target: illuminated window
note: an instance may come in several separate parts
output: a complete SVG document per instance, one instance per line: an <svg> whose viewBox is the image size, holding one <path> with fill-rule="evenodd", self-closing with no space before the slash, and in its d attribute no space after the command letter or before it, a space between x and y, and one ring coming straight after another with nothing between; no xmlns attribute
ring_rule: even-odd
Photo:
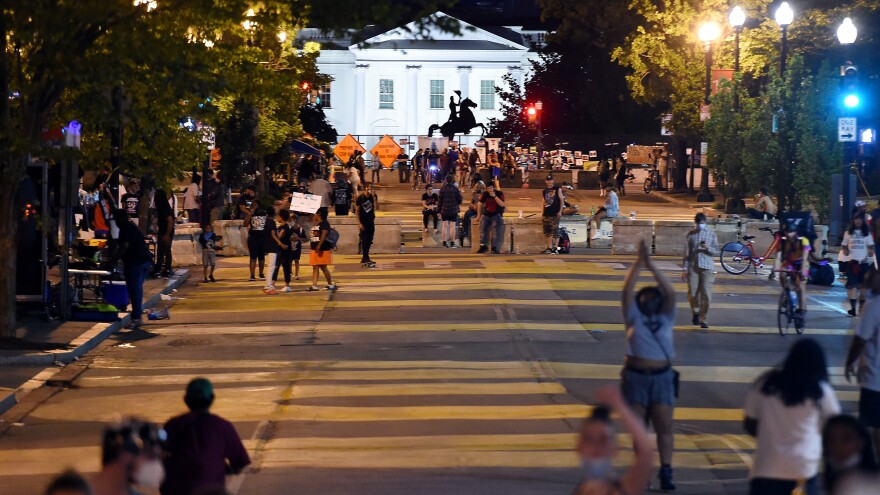
<svg viewBox="0 0 880 495"><path fill-rule="evenodd" d="M389 79L380 79L379 84L379 109L394 109L394 87L393 80Z"/></svg>
<svg viewBox="0 0 880 495"><path fill-rule="evenodd" d="M444 108L444 80L430 80L430 109L440 109Z"/></svg>
<svg viewBox="0 0 880 495"><path fill-rule="evenodd" d="M481 80L480 105L480 110L494 110L495 92L495 85L493 80Z"/></svg>

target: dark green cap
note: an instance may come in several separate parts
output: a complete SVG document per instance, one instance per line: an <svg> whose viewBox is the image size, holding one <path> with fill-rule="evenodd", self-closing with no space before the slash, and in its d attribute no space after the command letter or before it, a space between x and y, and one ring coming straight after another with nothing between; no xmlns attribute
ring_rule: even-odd
<svg viewBox="0 0 880 495"><path fill-rule="evenodd" d="M199 377L190 381L186 389L186 397L194 399L201 399L210 400L214 398L214 392L212 383L206 378Z"/></svg>

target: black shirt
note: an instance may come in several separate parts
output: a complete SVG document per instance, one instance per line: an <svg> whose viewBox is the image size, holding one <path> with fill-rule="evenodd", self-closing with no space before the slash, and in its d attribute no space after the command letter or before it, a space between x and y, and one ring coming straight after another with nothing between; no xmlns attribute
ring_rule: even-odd
<svg viewBox="0 0 880 495"><path fill-rule="evenodd" d="M276 235L278 236L279 240L286 248L282 250L280 246L278 247L279 251L288 253L292 251L291 249L292 227L288 223L284 223L279 227L276 228Z"/></svg>
<svg viewBox="0 0 880 495"><path fill-rule="evenodd" d="M275 231L277 235L277 229L276 224L274 218L269 218L267 217L264 234L264 243L265 249L267 253L277 253L279 250L279 246L271 234Z"/></svg>
<svg viewBox="0 0 880 495"><path fill-rule="evenodd" d="M544 201L543 204L543 211L542 216L549 217L557 216L561 207L561 203L559 197L559 192L560 188L558 186L555 186L544 189L543 194Z"/></svg>
<svg viewBox="0 0 880 495"><path fill-rule="evenodd" d="M151 262L152 256L147 246L143 235L136 225L130 222L126 222L119 226L119 243L129 245L121 257L126 268L129 268Z"/></svg>
<svg viewBox="0 0 880 495"><path fill-rule="evenodd" d="M138 218L139 214L138 209L140 201L139 195L134 193L126 193L122 198L123 207L128 214L132 218Z"/></svg>
<svg viewBox="0 0 880 495"><path fill-rule="evenodd" d="M426 193L422 195L422 200L429 209L433 206L437 206L439 199L437 193L432 193L430 196Z"/></svg>
<svg viewBox="0 0 880 495"><path fill-rule="evenodd" d="M342 183L334 189L334 205L340 205L345 206L350 205L352 197L353 191L352 185L349 183Z"/></svg>
<svg viewBox="0 0 880 495"><path fill-rule="evenodd" d="M263 240L268 231L267 228L269 221L264 210L260 209L254 212L250 219L249 236L258 240Z"/></svg>
<svg viewBox="0 0 880 495"><path fill-rule="evenodd" d="M313 225L311 230L310 245L311 250L317 250L322 231L329 231L331 227L327 220L322 220L319 224Z"/></svg>
<svg viewBox="0 0 880 495"><path fill-rule="evenodd" d="M359 195L356 200L357 214L362 225L373 227L375 220L375 209L372 195Z"/></svg>
<svg viewBox="0 0 880 495"><path fill-rule="evenodd" d="M240 195L237 203L236 214L236 218L242 220L248 215L241 210L241 206L245 206L248 209L250 209L252 202L254 198L249 196L245 194Z"/></svg>

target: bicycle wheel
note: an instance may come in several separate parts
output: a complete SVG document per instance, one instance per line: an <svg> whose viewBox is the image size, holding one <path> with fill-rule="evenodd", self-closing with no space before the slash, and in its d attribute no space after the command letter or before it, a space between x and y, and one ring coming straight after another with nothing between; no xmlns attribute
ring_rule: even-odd
<svg viewBox="0 0 880 495"><path fill-rule="evenodd" d="M651 178L646 178L643 185L643 190L646 194L650 193L653 186L653 182Z"/></svg>
<svg viewBox="0 0 880 495"><path fill-rule="evenodd" d="M737 275L745 273L752 264L752 258L750 248L737 242L729 242L723 246L719 255L719 260L724 270L731 274Z"/></svg>
<svg viewBox="0 0 880 495"><path fill-rule="evenodd" d="M802 315L798 315L797 311L799 308L798 300L796 291L789 290L789 301L791 308L791 319L795 328L797 334L803 334L805 325L804 316Z"/></svg>
<svg viewBox="0 0 880 495"><path fill-rule="evenodd" d="M787 335L790 327L792 326L794 319L794 310L788 288L784 289L781 294L778 305L778 314L777 316L779 333L783 336Z"/></svg>

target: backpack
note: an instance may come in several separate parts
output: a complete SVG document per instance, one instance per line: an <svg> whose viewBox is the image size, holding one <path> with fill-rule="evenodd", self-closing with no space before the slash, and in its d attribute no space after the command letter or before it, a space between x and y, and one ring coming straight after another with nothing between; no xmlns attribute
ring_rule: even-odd
<svg viewBox="0 0 880 495"><path fill-rule="evenodd" d="M828 262L822 261L824 262L810 262L809 273L807 283L815 285L828 286L833 285L835 278L834 269Z"/></svg>
<svg viewBox="0 0 880 495"><path fill-rule="evenodd" d="M336 248L337 243L339 239L339 234L336 229L331 227L326 236L323 244L322 245L322 250L332 250Z"/></svg>
<svg viewBox="0 0 880 495"><path fill-rule="evenodd" d="M564 228L560 228L559 233L558 252L561 254L569 254L571 245L570 238L567 232Z"/></svg>

